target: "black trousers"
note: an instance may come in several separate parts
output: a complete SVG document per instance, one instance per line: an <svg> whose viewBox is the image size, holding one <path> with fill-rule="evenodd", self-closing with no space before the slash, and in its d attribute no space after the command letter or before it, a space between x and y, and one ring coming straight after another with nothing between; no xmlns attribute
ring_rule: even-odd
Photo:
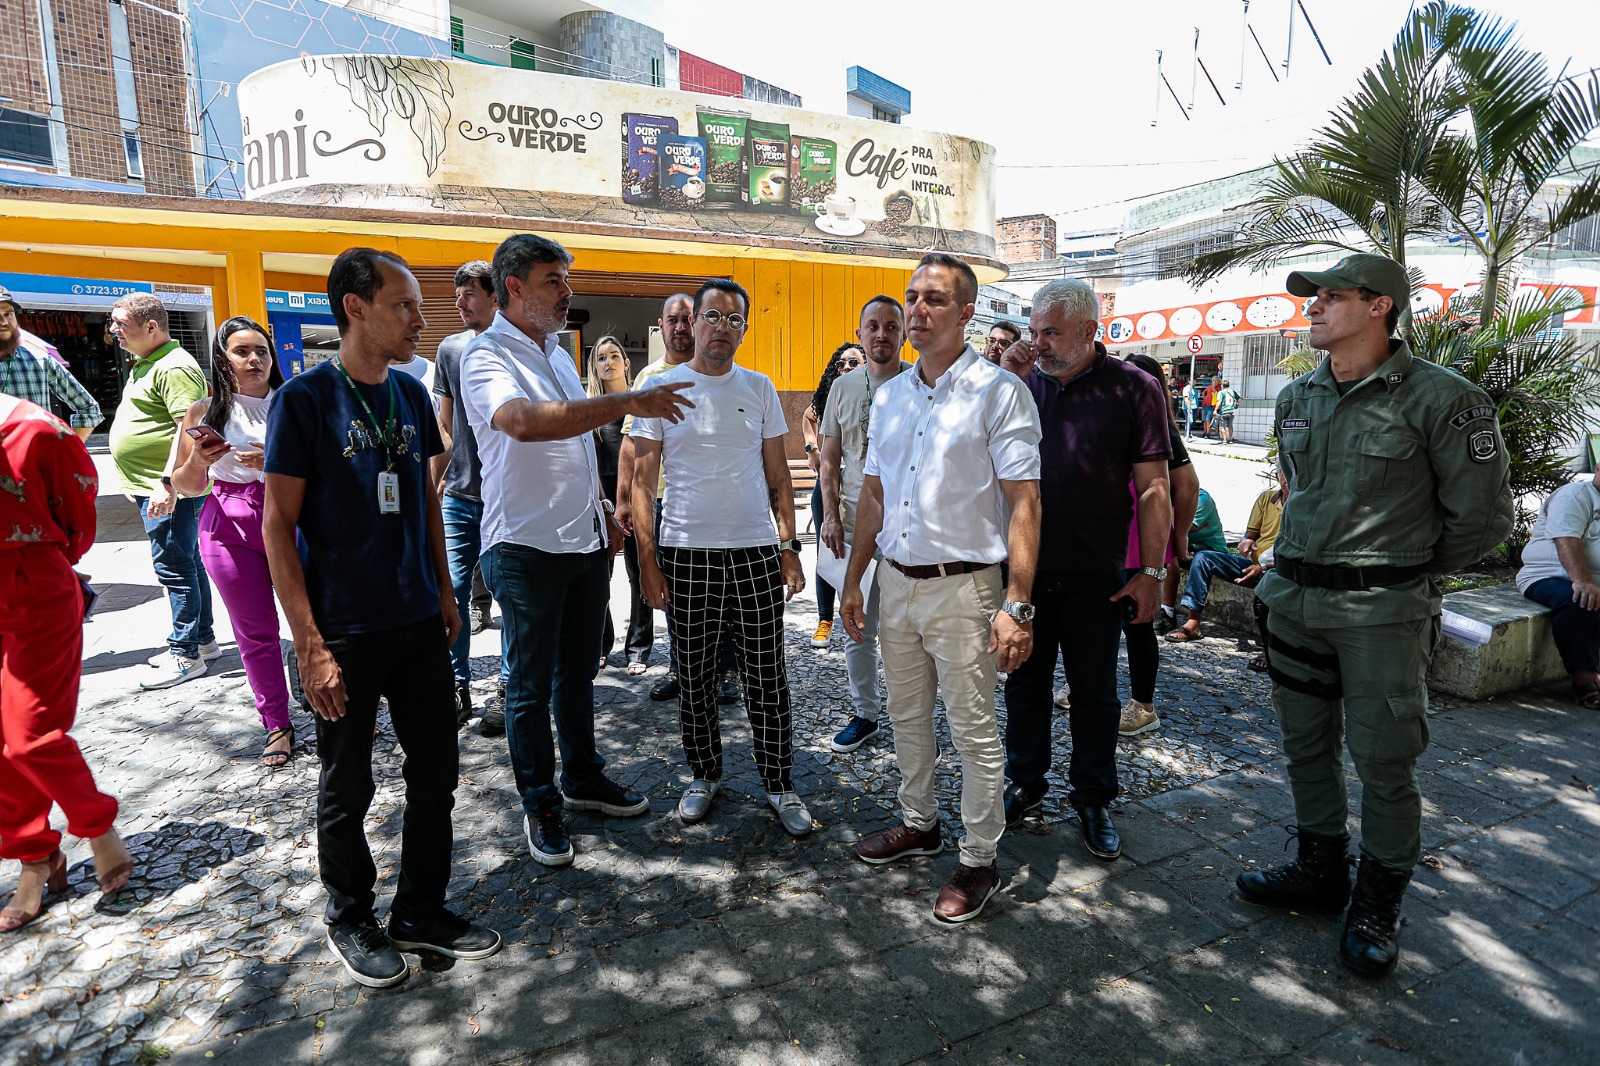
<svg viewBox="0 0 1600 1066"><path fill-rule="evenodd" d="M1069 801L1075 805L1108 806L1119 794L1116 755L1120 710L1117 694L1117 651L1123 619L1123 607L1109 599L1124 583L1122 570L1100 572L1038 573L1034 589L1035 612L1033 653L1006 681L1007 726L1005 736L1008 778L1033 793L1043 793L1052 759L1053 681L1056 660L1059 653L1071 694L1069 724L1072 741L1069 764Z"/></svg>
<svg viewBox="0 0 1600 1066"><path fill-rule="evenodd" d="M453 675L441 616L384 631L327 639L327 644L343 672L348 713L339 721L329 722L304 705L316 723L321 771L318 798L318 846L320 873L329 895L325 916L328 925L374 918L376 870L363 826L375 791L370 762L379 697L388 699L392 724L404 755L402 770L405 788L399 880L391 912L405 921L425 920L444 906L451 862L454 792L459 775Z"/></svg>

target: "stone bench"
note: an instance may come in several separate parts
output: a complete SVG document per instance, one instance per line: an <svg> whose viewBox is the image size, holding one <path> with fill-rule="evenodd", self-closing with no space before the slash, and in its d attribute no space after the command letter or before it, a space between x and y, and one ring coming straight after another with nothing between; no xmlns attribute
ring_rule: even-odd
<svg viewBox="0 0 1600 1066"><path fill-rule="evenodd" d="M1469 700L1481 700L1518 690L1564 681L1567 676L1554 643L1547 609L1523 597L1512 582L1445 595L1443 608L1489 626L1493 633L1488 643L1478 648L1447 636L1440 637L1427 681L1432 690ZM1256 632L1252 606L1255 592L1219 578L1211 582L1204 618L1205 625L1222 625L1254 636Z"/></svg>

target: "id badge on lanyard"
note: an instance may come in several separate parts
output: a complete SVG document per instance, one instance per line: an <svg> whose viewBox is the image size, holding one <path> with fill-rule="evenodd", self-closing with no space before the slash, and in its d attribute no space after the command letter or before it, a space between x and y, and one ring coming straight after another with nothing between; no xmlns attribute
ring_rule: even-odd
<svg viewBox="0 0 1600 1066"><path fill-rule="evenodd" d="M399 514L400 510L398 473L391 471L381 471L377 477L377 487L378 505L380 514Z"/></svg>

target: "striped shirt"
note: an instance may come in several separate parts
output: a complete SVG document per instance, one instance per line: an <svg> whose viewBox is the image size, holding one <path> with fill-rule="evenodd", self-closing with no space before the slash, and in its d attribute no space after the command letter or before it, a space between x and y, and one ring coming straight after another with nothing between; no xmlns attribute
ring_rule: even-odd
<svg viewBox="0 0 1600 1066"><path fill-rule="evenodd" d="M94 429L104 419L100 407L87 390L57 361L37 354L20 345L10 357L0 358L0 392L28 400L47 411L52 409L52 397L59 400L71 411L70 424L77 429Z"/></svg>

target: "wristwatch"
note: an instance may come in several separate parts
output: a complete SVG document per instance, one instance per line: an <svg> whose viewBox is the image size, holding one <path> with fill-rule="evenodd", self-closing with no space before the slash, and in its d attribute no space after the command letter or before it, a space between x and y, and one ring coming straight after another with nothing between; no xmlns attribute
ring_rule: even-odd
<svg viewBox="0 0 1600 1066"><path fill-rule="evenodd" d="M172 487L172 481L170 476L163 474L160 478L160 483L168 488Z"/></svg>
<svg viewBox="0 0 1600 1066"><path fill-rule="evenodd" d="M1002 606L1002 611L1013 618L1018 624L1027 624L1033 622L1036 612L1036 607L1032 603L1020 601L1005 601Z"/></svg>
<svg viewBox="0 0 1600 1066"><path fill-rule="evenodd" d="M798 554L802 551L802 542L798 539L782 540L779 543L780 552L786 551Z"/></svg>
<svg viewBox="0 0 1600 1066"><path fill-rule="evenodd" d="M611 500L601 498L600 503L604 511L609 515L615 515L615 507Z"/></svg>
<svg viewBox="0 0 1600 1066"><path fill-rule="evenodd" d="M1150 567L1146 566L1141 568L1140 573L1152 577L1159 582L1164 582L1168 574L1168 570L1166 566L1158 567Z"/></svg>
<svg viewBox="0 0 1600 1066"><path fill-rule="evenodd" d="M814 444L808 443L804 445L804 452L807 454L818 450L818 446Z"/></svg>

